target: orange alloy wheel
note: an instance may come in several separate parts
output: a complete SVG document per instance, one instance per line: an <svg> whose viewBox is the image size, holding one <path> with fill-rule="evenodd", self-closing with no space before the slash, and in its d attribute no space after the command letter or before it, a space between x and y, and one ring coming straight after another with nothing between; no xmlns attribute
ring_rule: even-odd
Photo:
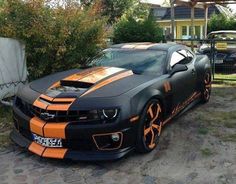
<svg viewBox="0 0 236 184"><path fill-rule="evenodd" d="M205 102L209 101L211 92L211 77L210 73L206 73L204 78L204 82L203 97L203 101Z"/></svg>
<svg viewBox="0 0 236 184"><path fill-rule="evenodd" d="M137 141L136 150L142 153L146 153L151 151L155 148L158 143L161 132L162 124L162 108L160 103L159 100L155 99L151 99L147 104L144 109L139 124Z"/></svg>

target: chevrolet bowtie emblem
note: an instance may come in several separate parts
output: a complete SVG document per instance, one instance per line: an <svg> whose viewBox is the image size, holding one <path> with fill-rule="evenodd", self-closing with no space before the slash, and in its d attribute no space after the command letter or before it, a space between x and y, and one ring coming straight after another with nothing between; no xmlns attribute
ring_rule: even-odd
<svg viewBox="0 0 236 184"><path fill-rule="evenodd" d="M41 118L47 121L48 120L56 118L55 117L55 115L54 114L46 113L42 113L40 114L40 118Z"/></svg>

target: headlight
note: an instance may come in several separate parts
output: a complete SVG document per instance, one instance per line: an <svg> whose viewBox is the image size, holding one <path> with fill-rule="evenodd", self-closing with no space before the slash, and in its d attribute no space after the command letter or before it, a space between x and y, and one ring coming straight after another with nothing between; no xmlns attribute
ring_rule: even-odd
<svg viewBox="0 0 236 184"><path fill-rule="evenodd" d="M118 113L118 109L103 109L102 112L103 115L106 119L111 120L117 117Z"/></svg>

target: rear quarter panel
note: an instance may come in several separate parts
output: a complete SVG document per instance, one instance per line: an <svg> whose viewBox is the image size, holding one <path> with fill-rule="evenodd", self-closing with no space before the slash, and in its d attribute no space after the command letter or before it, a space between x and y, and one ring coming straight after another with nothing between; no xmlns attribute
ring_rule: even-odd
<svg viewBox="0 0 236 184"><path fill-rule="evenodd" d="M211 64L209 59L208 56L204 55L196 55L195 65L197 76L197 89L200 90L204 79L204 75L206 72L210 72L210 74L212 70L211 69Z"/></svg>

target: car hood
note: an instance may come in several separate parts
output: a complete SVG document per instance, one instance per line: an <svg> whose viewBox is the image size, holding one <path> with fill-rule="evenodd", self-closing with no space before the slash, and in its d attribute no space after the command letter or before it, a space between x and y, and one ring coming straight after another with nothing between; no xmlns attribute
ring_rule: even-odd
<svg viewBox="0 0 236 184"><path fill-rule="evenodd" d="M48 96L54 98L59 98L78 97L82 98L91 97L109 97L118 96L140 85L153 79L153 76L141 75L136 75L130 70L125 69L121 68L111 67L96 67L83 70L71 70L64 72L59 73L48 76L30 83L30 88L37 92Z"/></svg>

